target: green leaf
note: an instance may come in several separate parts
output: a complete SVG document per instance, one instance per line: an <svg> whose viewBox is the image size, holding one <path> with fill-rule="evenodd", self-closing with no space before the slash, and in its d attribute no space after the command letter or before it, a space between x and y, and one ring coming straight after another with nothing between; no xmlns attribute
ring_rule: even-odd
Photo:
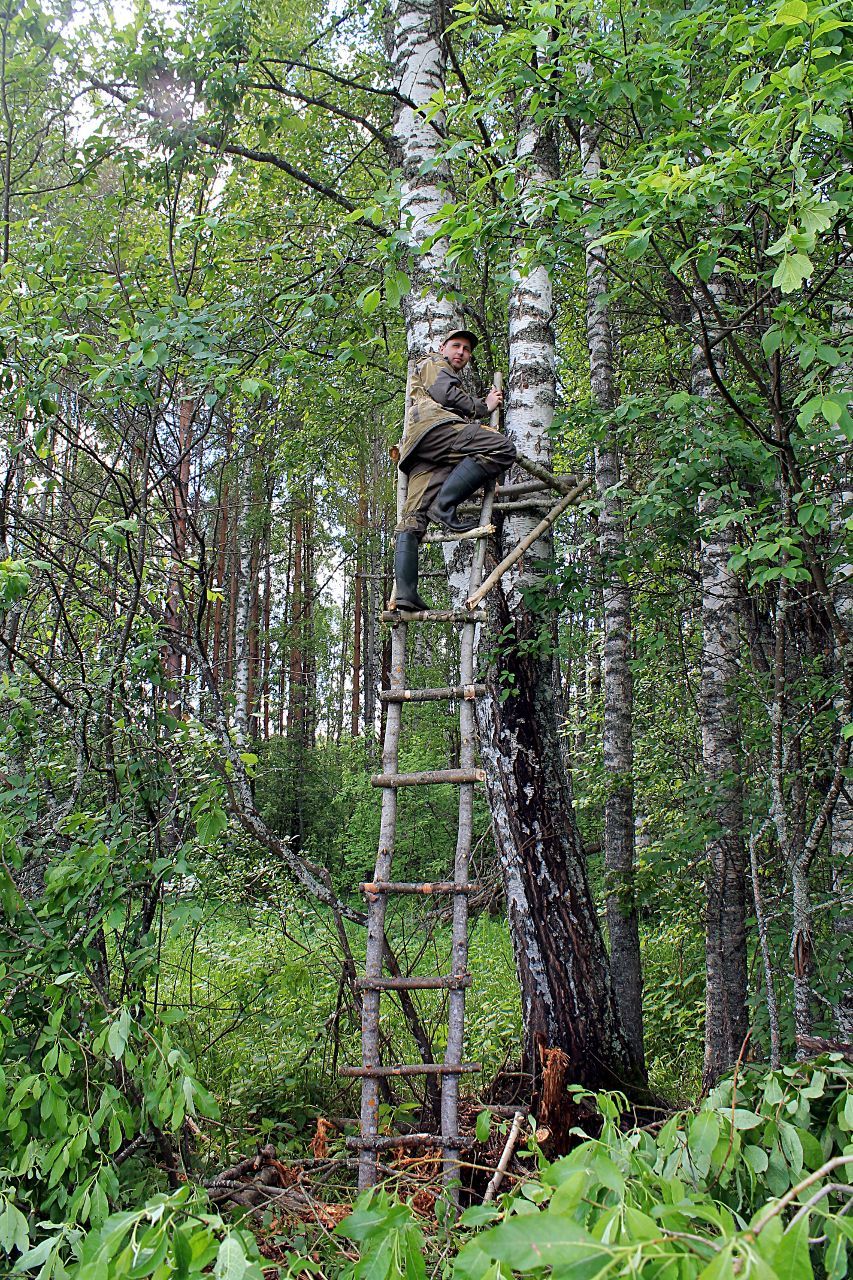
<svg viewBox="0 0 853 1280"><path fill-rule="evenodd" d="M744 1145L742 1149L742 1154L745 1161L756 1174L760 1174L766 1171L768 1164L768 1153L761 1147L753 1145Z"/></svg>
<svg viewBox="0 0 853 1280"><path fill-rule="evenodd" d="M813 123L814 127L823 132L836 139L841 139L843 132L843 122L839 116L822 112L818 112L813 118Z"/></svg>
<svg viewBox="0 0 853 1280"><path fill-rule="evenodd" d="M374 288L367 291L363 296L361 300L361 309L366 316L373 314L377 309L381 302L381 293L379 289Z"/></svg>
<svg viewBox="0 0 853 1280"><path fill-rule="evenodd" d="M216 1280L241 1280L246 1272L248 1263L243 1246L238 1237L230 1233L225 1237L220 1246L217 1255L213 1273Z"/></svg>
<svg viewBox="0 0 853 1280"><path fill-rule="evenodd" d="M808 7L804 0L785 0L785 2L777 12L772 20L773 24L780 25L795 25L807 20L808 14Z"/></svg>
<svg viewBox="0 0 853 1280"><path fill-rule="evenodd" d="M535 1211L531 1214L514 1217L478 1237L477 1247L488 1256L515 1270L525 1271L550 1265L559 1265L561 1269L569 1263L588 1259L598 1253L604 1255L601 1246L578 1225L567 1218Z"/></svg>
<svg viewBox="0 0 853 1280"><path fill-rule="evenodd" d="M172 1248L175 1264L174 1280L183 1280L188 1275L193 1256L192 1246L187 1236L186 1229L179 1227L175 1231L172 1242Z"/></svg>
<svg viewBox="0 0 853 1280"><path fill-rule="evenodd" d="M833 1231L834 1224L829 1224L827 1230L829 1241L824 1258L824 1263L826 1270L827 1280L842 1280L847 1274L847 1241L842 1233Z"/></svg>
<svg viewBox="0 0 853 1280"><path fill-rule="evenodd" d="M746 1130L754 1128L764 1123L764 1118L751 1111L740 1108L735 1108L733 1113L734 1125L735 1129L740 1130Z"/></svg>
<svg viewBox="0 0 853 1280"><path fill-rule="evenodd" d="M713 1151L720 1136L720 1119L717 1113L710 1111L701 1111L690 1122L688 1133L688 1150L696 1169L702 1178L708 1174Z"/></svg>
<svg viewBox="0 0 853 1280"><path fill-rule="evenodd" d="M196 828L199 839L205 845L212 843L215 839L228 825L228 817L221 808L213 808L196 815Z"/></svg>
<svg viewBox="0 0 853 1280"><path fill-rule="evenodd" d="M809 1218L808 1214L786 1230L773 1255L771 1261L779 1280L813 1280L813 1271L811 1263L809 1247Z"/></svg>
<svg viewBox="0 0 853 1280"><path fill-rule="evenodd" d="M801 287L804 280L811 276L813 269L812 262L806 254L797 252L785 254L780 261L772 280L773 286L778 287L783 294L792 292Z"/></svg>
<svg viewBox="0 0 853 1280"><path fill-rule="evenodd" d="M131 1023L130 1010L124 1005L117 1020L111 1024L108 1034L108 1044L113 1057L117 1060L121 1058L126 1048L130 1032Z"/></svg>
<svg viewBox="0 0 853 1280"><path fill-rule="evenodd" d="M476 1121L475 1130L476 1140L481 1143L487 1142L491 1131L491 1114L489 1110L484 1110L478 1113Z"/></svg>
<svg viewBox="0 0 853 1280"><path fill-rule="evenodd" d="M782 1150L795 1176L799 1177L803 1168L803 1150L798 1131L794 1125L784 1121L779 1122L780 1139Z"/></svg>
<svg viewBox="0 0 853 1280"><path fill-rule="evenodd" d="M783 337L781 329L777 326L771 326L762 336L761 344L765 355L768 358L781 348Z"/></svg>
<svg viewBox="0 0 853 1280"><path fill-rule="evenodd" d="M6 1201L4 1210L0 1215L0 1248L9 1253L15 1248L22 1253L26 1251L29 1241L29 1233L27 1219L11 1201Z"/></svg>
<svg viewBox="0 0 853 1280"><path fill-rule="evenodd" d="M467 1227L477 1228L494 1221L500 1216L501 1211L493 1204L473 1204L463 1212L459 1220L460 1224Z"/></svg>

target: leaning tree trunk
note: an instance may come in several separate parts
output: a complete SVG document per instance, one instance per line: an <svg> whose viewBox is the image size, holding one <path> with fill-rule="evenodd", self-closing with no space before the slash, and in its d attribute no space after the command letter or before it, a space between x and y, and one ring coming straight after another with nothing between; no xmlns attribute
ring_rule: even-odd
<svg viewBox="0 0 853 1280"><path fill-rule="evenodd" d="M707 843L706 1010L704 1081L707 1086L738 1059L747 1032L746 867L737 680L739 665L739 593L737 579L728 566L735 547L731 526L718 524L719 504L712 491L704 490L699 497L702 594L701 724L703 761L713 833ZM715 359L720 373L720 349L712 347L715 326L710 317L709 298L697 291L695 302L697 333L691 374L693 394L710 403L717 399L710 362ZM710 289L716 302L723 300L723 283L714 280Z"/></svg>
<svg viewBox="0 0 853 1280"><path fill-rule="evenodd" d="M603 600L603 748L606 785L604 847L606 878L606 905L612 979L624 1026L637 1062L643 1062L642 972L634 878L633 751L633 686L631 668L631 592L620 572L619 562L625 555L624 521L619 493L620 468L616 437L609 426L595 452L595 474L601 508L598 521L599 555ZM586 228L586 320L592 399L598 411L613 411L617 403L607 276L606 250L598 242L593 226ZM585 122L579 131L584 182L597 180L601 168L597 131Z"/></svg>

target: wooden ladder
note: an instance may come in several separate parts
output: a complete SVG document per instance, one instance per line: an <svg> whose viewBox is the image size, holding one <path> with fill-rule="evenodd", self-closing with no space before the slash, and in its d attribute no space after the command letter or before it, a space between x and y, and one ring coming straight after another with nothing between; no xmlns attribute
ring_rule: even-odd
<svg viewBox="0 0 853 1280"><path fill-rule="evenodd" d="M376 1176L377 1152L397 1146L442 1148L444 1182L453 1183L458 1177L459 1152L464 1144L458 1133L459 1077L480 1067L463 1061L465 992L471 981L468 969L468 897L478 887L469 881L474 788L486 775L476 767L475 699L486 687L474 684L474 646L476 625L486 616L480 611L452 610L405 615L382 614L392 625L390 687L380 695L387 708L381 773L370 780L383 791L379 845L373 881L360 886L369 901L365 976L357 982L362 994L362 1067L344 1068L343 1075L362 1076L361 1135L348 1143L359 1148L359 1188L371 1185ZM410 884L391 880L399 787L450 783L459 786L458 831L452 881ZM449 895L453 899L450 973L432 976L384 976L386 907L389 894ZM379 1063L379 1002L384 991L448 990L448 1037L443 1062L385 1066ZM398 753L403 703L459 699L460 743L459 768L413 773L398 773ZM377 1134L381 1077L427 1075L441 1077L441 1133L388 1137ZM459 684L453 688L407 689L405 678L405 660L408 626L413 623L461 622ZM480 584L485 554L486 532L477 539L470 574L471 592ZM494 487L488 489L483 505L480 526L488 527Z"/></svg>
<svg viewBox="0 0 853 1280"><path fill-rule="evenodd" d="M477 528L463 534L429 533L426 542L444 542L475 539L466 608L401 614L393 608L380 615L392 627L390 686L380 694L387 710L381 773L370 778L372 785L382 789L380 838L373 880L360 885L368 903L365 975L357 983L362 999L362 1065L341 1067L341 1076L362 1078L360 1135L347 1138L348 1147L359 1150L359 1190L376 1182L379 1152L397 1148L442 1149L443 1179L453 1201L457 1199L461 1151L473 1143L459 1134L458 1105L460 1076L481 1069L481 1064L463 1061L465 993L472 980L468 968L468 899L480 887L468 880L472 837L474 787L486 777L476 766L475 699L485 693L485 686L474 683L475 629L487 616L476 605L507 570L592 482L554 476L539 465L521 463L541 481L564 494L559 503L483 582L487 538L495 529L491 523L495 484L486 489ZM452 880L427 883L400 882L391 879L397 816L397 798L400 787L444 784L459 786L458 831ZM453 900L450 973L437 975L402 975L391 953L385 931L386 907L389 895L447 895ZM447 1043L443 1061L388 1065L380 1063L380 1001L383 992L400 992L401 1003L415 990L444 990L448 991ZM400 774L398 756L403 704L439 701L459 701L460 741L459 768ZM405 666L408 626L449 623L461 624L459 683L451 687L412 689L406 687ZM440 1079L440 1134L379 1135L379 1099L390 1078L429 1076ZM405 498L406 478L398 472L398 518ZM390 977L382 972L387 962Z"/></svg>

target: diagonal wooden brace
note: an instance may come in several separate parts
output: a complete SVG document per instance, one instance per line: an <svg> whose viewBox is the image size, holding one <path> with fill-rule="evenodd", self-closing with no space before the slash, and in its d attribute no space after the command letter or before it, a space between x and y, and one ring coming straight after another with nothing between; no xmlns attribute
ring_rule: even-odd
<svg viewBox="0 0 853 1280"><path fill-rule="evenodd" d="M557 518L583 494L593 483L592 478L586 478L563 496L547 515L505 557L466 602L468 609L474 609L479 604L505 573L519 560L526 550L554 524Z"/></svg>

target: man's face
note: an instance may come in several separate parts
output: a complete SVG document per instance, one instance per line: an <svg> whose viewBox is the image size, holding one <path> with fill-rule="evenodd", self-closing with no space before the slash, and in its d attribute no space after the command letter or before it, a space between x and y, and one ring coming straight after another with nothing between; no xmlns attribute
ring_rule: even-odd
<svg viewBox="0 0 853 1280"><path fill-rule="evenodd" d="M472 355L472 346L468 339L460 337L455 337L443 343L440 349L441 354L450 362L454 369L461 370L469 363Z"/></svg>

